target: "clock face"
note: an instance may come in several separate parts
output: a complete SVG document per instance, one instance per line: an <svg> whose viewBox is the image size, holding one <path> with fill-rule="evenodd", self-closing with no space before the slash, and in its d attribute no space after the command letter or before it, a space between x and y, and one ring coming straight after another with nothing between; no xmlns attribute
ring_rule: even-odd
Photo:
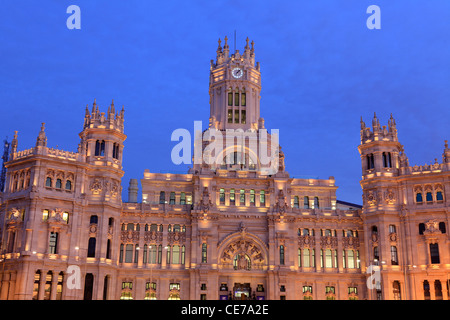
<svg viewBox="0 0 450 320"><path fill-rule="evenodd" d="M243 75L243 70L239 68L235 68L232 70L232 74L234 78L241 78Z"/></svg>

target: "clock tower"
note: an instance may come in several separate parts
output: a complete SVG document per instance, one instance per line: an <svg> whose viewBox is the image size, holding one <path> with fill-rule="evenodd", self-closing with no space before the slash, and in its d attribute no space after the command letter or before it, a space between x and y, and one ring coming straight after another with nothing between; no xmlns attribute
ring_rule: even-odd
<svg viewBox="0 0 450 320"><path fill-rule="evenodd" d="M210 126L221 130L228 129L256 129L263 128L263 120L260 116L260 100L261 80L260 67L259 62L255 63L254 42L249 47L249 38L246 39L246 45L242 55L237 49L231 56L227 39L225 36L223 49L219 38L218 44L216 61L211 60L209 92L210 96Z"/></svg>

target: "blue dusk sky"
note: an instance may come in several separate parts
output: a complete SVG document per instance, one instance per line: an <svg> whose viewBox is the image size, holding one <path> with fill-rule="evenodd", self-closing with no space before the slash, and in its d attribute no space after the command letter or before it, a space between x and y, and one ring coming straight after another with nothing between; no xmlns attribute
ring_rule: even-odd
<svg viewBox="0 0 450 320"><path fill-rule="evenodd" d="M397 122L398 136L412 165L441 161L445 138L450 140L448 127L450 112L450 0L395 1L373 0L311 1L99 1L85 0L23 1L3 0L0 4L0 102L1 114L0 139L12 139L14 130L19 130L19 150L33 147L42 122L46 123L48 146L76 152L87 103L91 109L94 98L105 113L113 98L117 109L125 105L125 134L123 193L125 202L129 178L142 179L144 171L186 173L189 165L177 166L171 162L171 151L177 142L171 142L171 132L180 127L193 132L194 120L201 120L206 129L209 116L209 96L208 92L210 59L215 59L218 39L228 35L230 49L234 49L234 30L237 34L236 48L243 52L246 36L255 42L256 61L260 62L262 75L261 112L266 128L280 129L280 142L286 157L286 169L292 177L336 178L338 199L361 204L361 161L357 148L360 142L360 116L370 127L373 114L377 113L381 125L386 125L391 112ZM66 25L68 5L77 4L81 10L81 30L69 30ZM381 8L381 30L369 30L366 25L368 7L374 4Z"/></svg>

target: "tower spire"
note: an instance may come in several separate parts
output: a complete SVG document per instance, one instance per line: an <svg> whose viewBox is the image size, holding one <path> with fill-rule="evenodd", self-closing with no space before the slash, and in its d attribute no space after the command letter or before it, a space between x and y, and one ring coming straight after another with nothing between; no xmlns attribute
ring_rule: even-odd
<svg viewBox="0 0 450 320"><path fill-rule="evenodd" d="M47 147L47 138L45 132L45 122L41 123L41 129L38 135L36 142L36 147L41 146L45 147L46 145Z"/></svg>

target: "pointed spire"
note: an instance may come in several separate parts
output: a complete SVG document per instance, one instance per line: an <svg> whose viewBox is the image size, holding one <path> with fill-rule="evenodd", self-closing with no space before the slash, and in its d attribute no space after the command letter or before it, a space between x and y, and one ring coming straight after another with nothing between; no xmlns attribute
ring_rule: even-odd
<svg viewBox="0 0 450 320"><path fill-rule="evenodd" d="M45 132L45 122L41 123L41 129L38 135L36 142L36 147L41 146L45 147L46 145L47 147L47 138Z"/></svg>
<svg viewBox="0 0 450 320"><path fill-rule="evenodd" d="M246 40L246 44L245 49L246 51L250 49L249 44L249 39L247 36Z"/></svg>
<svg viewBox="0 0 450 320"><path fill-rule="evenodd" d="M223 52L226 58L230 57L229 56L229 47L227 41L228 41L228 37L226 36L225 35L224 42Z"/></svg>
<svg viewBox="0 0 450 320"><path fill-rule="evenodd" d="M16 151L17 153L18 141L18 131L16 131L18 130L14 131L13 140L12 138L11 145L11 154L15 153Z"/></svg>
<svg viewBox="0 0 450 320"><path fill-rule="evenodd" d="M361 116L360 122L361 126L361 130L365 129L366 125L365 127L365 122L363 121L363 117Z"/></svg>
<svg viewBox="0 0 450 320"><path fill-rule="evenodd" d="M251 46L251 53L254 53L254 42L252 39Z"/></svg>
<svg viewBox="0 0 450 320"><path fill-rule="evenodd" d="M218 55L220 53L222 53L221 40L219 37L218 42L218 46L217 51Z"/></svg>
<svg viewBox="0 0 450 320"><path fill-rule="evenodd" d="M93 107L92 108L92 112L91 112L93 116L96 112L96 99L94 99Z"/></svg>
<svg viewBox="0 0 450 320"><path fill-rule="evenodd" d="M85 116L89 116L88 103L86 106L85 112Z"/></svg>

